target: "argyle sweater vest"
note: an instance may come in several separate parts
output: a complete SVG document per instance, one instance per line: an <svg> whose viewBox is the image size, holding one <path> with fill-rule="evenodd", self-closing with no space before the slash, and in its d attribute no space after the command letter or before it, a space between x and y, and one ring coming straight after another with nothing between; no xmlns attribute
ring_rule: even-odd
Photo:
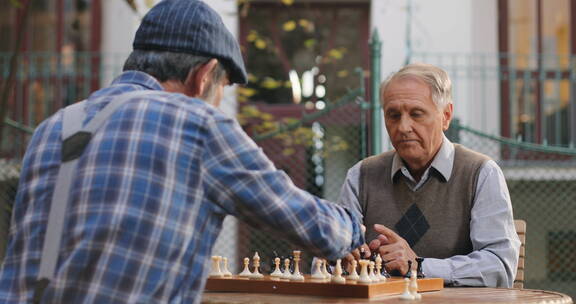
<svg viewBox="0 0 576 304"><path fill-rule="evenodd" d="M398 174L392 182L390 175L395 151L388 152L365 159L361 164L359 186L360 203L364 217L364 224L367 228L366 237L367 242L377 237L377 233L373 231L373 225L377 223L394 230L407 241L418 256L436 258L447 258L452 256L469 254L472 250L470 235L471 212L476 192L478 176L482 165L490 158L486 156L468 149L455 143L455 155L451 178L447 182L441 174L434 169L430 169L429 178L422 187L415 191L410 190L402 174Z"/></svg>

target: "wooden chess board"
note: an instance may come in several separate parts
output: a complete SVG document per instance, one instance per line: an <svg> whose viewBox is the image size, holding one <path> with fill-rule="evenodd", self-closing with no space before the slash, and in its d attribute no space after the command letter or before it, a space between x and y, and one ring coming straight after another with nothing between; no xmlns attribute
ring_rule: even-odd
<svg viewBox="0 0 576 304"><path fill-rule="evenodd" d="M206 286L206 291L223 292L264 293L275 294L307 295L316 296L340 297L370 298L385 295L401 294L404 290L404 279L400 277L394 277L382 282L372 283L367 284L348 281L344 284L333 283L328 281L315 281L305 274L305 281L290 281L283 279L281 280L268 276L261 279L249 279L236 276L225 278L208 278ZM443 279L439 278L424 278L418 280L418 292L435 291L443 289Z"/></svg>

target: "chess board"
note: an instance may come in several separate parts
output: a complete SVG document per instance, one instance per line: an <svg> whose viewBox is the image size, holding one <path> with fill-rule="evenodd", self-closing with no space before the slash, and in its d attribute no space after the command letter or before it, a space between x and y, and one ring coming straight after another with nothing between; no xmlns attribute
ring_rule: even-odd
<svg viewBox="0 0 576 304"><path fill-rule="evenodd" d="M390 278L385 281L381 282L366 284L348 281L344 284L333 283L329 282L315 281L305 274L305 281L295 281L281 280L268 276L261 279L249 279L236 276L225 278L209 278L206 285L206 291L223 292L264 293L275 294L306 295L316 296L341 297L370 298L385 295L401 294L404 290L404 279L399 277ZM443 279L439 278L424 278L418 280L418 292L435 291L443 289Z"/></svg>

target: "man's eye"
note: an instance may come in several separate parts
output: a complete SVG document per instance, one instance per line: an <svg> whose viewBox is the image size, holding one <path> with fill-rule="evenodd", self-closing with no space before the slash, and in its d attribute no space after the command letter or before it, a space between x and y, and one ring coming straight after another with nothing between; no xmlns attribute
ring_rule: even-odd
<svg viewBox="0 0 576 304"><path fill-rule="evenodd" d="M412 116L417 118L420 117L421 117L425 114L421 111L415 111L411 113Z"/></svg>

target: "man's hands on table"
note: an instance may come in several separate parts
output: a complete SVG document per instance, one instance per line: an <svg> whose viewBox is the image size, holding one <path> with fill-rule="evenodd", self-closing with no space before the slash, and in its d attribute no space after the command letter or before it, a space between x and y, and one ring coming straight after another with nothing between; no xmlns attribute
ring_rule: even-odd
<svg viewBox="0 0 576 304"><path fill-rule="evenodd" d="M346 264L350 263L353 259L357 260L371 256L373 252L378 252L385 262L384 266L389 273L396 270L403 274L405 274L408 270L408 260L412 261L412 269L416 269L416 254L410 247L406 240L401 237L392 230L382 225L375 224L373 228L379 234L377 238L373 240L368 244L363 244L345 257Z"/></svg>

